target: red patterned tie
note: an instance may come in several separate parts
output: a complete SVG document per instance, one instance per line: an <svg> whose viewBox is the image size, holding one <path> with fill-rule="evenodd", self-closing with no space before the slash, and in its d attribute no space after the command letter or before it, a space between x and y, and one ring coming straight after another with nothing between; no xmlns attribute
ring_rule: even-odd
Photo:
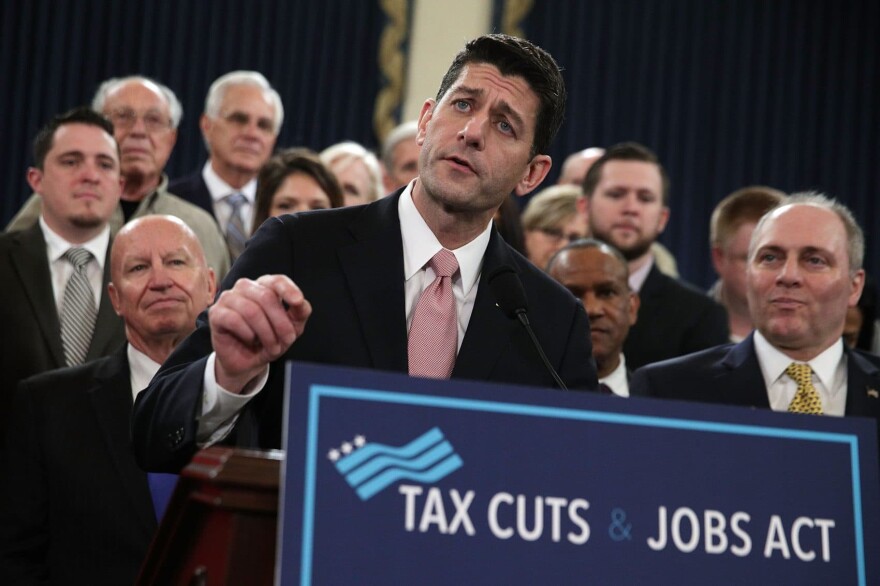
<svg viewBox="0 0 880 586"><path fill-rule="evenodd" d="M458 269L458 263L453 253L442 248L428 263L436 276L435 280L423 291L417 303L410 328L408 344L409 366L409 375L414 376L446 379L451 375L457 351L457 315L451 277Z"/></svg>

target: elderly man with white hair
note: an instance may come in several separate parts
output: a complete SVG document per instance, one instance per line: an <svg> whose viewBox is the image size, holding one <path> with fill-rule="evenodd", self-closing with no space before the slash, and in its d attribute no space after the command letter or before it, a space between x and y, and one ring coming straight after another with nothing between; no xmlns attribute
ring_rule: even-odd
<svg viewBox="0 0 880 586"><path fill-rule="evenodd" d="M284 117L283 105L279 94L258 71L233 71L218 78L210 86L199 125L210 157L202 168L188 175L172 181L169 188L172 192L213 214L225 235L227 244L233 259L240 254L250 233L259 170L272 154Z"/></svg>

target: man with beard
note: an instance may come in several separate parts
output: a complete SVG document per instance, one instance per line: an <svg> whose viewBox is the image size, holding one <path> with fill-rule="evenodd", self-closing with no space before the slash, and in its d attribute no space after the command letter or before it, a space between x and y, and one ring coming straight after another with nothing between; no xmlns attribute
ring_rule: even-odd
<svg viewBox="0 0 880 586"><path fill-rule="evenodd" d="M108 220L118 204L122 188L119 151L110 121L90 110L81 107L55 118L37 134L34 143L34 166L27 170L27 182L43 202L38 222L26 230L0 235L0 281L4 285L0 294L0 410L0 430L4 429L9 403L18 382L28 376L55 368L77 365L110 354L124 342L123 325L104 293L110 273L107 258L111 240Z"/></svg>
<svg viewBox="0 0 880 586"><path fill-rule="evenodd" d="M663 231L669 219L669 179L654 153L642 145L630 142L613 146L591 166L584 181L584 193L587 199L588 215L592 236L611 244L623 253L629 264L629 281L631 289L639 294L641 302L636 323L629 332L624 348L629 367L634 369L646 364L690 353L726 342L729 334L727 318L724 308L692 286L661 273L654 263L651 246Z"/></svg>
<svg viewBox="0 0 880 586"><path fill-rule="evenodd" d="M135 405L132 430L136 456L145 469L174 472L188 463L199 447L227 438L244 447L277 448L281 445L285 361L294 360L377 369L423 377L477 380L547 387L555 385L524 328L497 305L490 279L503 272L520 281L530 301L530 321L551 365L570 389L595 390L598 384L591 350L588 322L583 306L564 288L511 249L493 228L493 216L510 194L524 195L534 190L546 176L552 163L546 152L564 117L565 87L557 64L547 52L524 40L500 34L475 38L458 54L441 82L436 98L425 100L419 120L420 176L398 192L366 205L271 218L264 223L233 267L227 286L196 330L169 358Z"/></svg>

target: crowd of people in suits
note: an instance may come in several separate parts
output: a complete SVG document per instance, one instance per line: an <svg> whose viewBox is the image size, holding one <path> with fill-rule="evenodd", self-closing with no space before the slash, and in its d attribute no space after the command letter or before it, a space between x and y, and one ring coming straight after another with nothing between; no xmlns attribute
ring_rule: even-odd
<svg viewBox="0 0 880 586"><path fill-rule="evenodd" d="M190 174L170 181L165 172L183 111L172 89L140 75L109 79L98 88L90 108L78 108L51 120L34 140L34 164L27 174L33 194L0 236L2 350L0 360L0 583L132 583L160 518L167 485L201 447L219 442L260 449L281 447L284 361L295 360L545 387L556 386L526 333L496 303L491 282L498 274L514 273L526 292L534 331L559 378L572 390L724 403L817 414L880 416L880 358L874 357L875 306L862 265L865 236L844 205L820 194L787 194L761 185L737 190L719 203L710 221L712 260L720 279L707 293L679 279L674 256L657 241L670 219L671 183L657 154L634 142L575 152L564 162L558 185L536 192L520 215L515 197L534 193L551 169L546 150L562 122L566 91L553 57L525 40L490 34L471 41L452 63L435 98L426 100L418 120L403 123L386 137L379 157L355 142L343 142L318 152L302 147L275 149L284 114L281 97L258 71L234 71L211 84L199 123L209 158ZM449 362L439 371L414 367L424 357L412 343L419 329L451 339ZM809 365L808 383L789 373L791 364Z"/></svg>

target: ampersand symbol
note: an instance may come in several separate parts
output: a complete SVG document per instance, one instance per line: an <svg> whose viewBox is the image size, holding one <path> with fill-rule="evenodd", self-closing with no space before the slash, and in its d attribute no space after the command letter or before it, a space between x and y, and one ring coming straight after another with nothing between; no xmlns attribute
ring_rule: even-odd
<svg viewBox="0 0 880 586"><path fill-rule="evenodd" d="M626 540L631 540L631 534L632 524L626 522L626 514L624 510L619 508L614 508L611 513L612 522L608 529L608 532L611 539L618 542Z"/></svg>

